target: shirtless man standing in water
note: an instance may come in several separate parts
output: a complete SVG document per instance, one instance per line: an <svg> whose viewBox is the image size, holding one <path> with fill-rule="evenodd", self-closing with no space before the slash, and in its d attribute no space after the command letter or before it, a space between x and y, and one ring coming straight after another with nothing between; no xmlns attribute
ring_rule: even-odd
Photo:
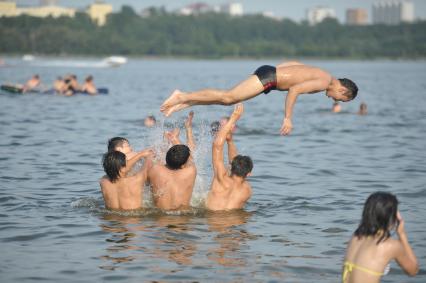
<svg viewBox="0 0 426 283"><path fill-rule="evenodd" d="M149 163L145 162L144 166L136 174L129 176L129 171L138 160L145 158L154 153L150 150L145 150L135 154L135 156L129 160L126 160L126 155L119 151L110 151L105 154L103 158L103 165L106 175L100 179L100 185L106 208L116 210L129 210L140 209L142 206L143 190L144 184L147 178L147 170Z"/></svg>
<svg viewBox="0 0 426 283"><path fill-rule="evenodd" d="M185 123L187 139L187 145L181 144L179 137L179 129L166 133L166 138L174 145L167 151L166 158L166 164L154 164L148 171L148 179L152 187L153 198L155 206L164 210L181 210L189 207L197 172L192 156L195 149L195 144L192 132L192 126L193 112L191 111Z"/></svg>
<svg viewBox="0 0 426 283"><path fill-rule="evenodd" d="M285 62L275 67L266 65L260 67L248 78L229 90L207 89L189 93L184 93L176 89L172 94L162 105L160 109L166 116L170 116L172 113L194 105L208 105L213 104L230 105L250 99L258 95L262 92L266 94L275 89L284 91L288 91L285 103L285 113L280 132L283 136L290 133L292 129L292 116L293 108L297 98L300 94L326 91L326 95L336 101L341 101L345 102L354 99L357 95L358 89L355 83L348 79L337 79L333 77L327 72L319 68L302 64L298 62Z"/></svg>
<svg viewBox="0 0 426 283"><path fill-rule="evenodd" d="M237 149L232 138L232 130L236 122L241 116L243 112L243 105L240 103L235 106L234 111L226 124L220 128L213 143L212 154L212 158L214 173L211 189L207 196L206 203L207 209L216 211L221 210L226 210L239 209L243 208L248 199L251 197L252 191L250 184L246 181L246 177L250 175L253 165L251 158L247 156L237 155ZM225 140L228 145L228 160L231 165L231 172L229 174L224 164L224 153L223 151Z"/></svg>

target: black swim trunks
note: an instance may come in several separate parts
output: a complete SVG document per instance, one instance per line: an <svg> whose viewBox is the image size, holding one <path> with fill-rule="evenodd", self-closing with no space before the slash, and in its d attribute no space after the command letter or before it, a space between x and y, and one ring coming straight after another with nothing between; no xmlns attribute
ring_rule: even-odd
<svg viewBox="0 0 426 283"><path fill-rule="evenodd" d="M275 90L277 85L276 67L275 67L268 65L264 65L260 67L253 73L255 74L259 79L263 85L264 89L263 93L266 94L270 92L271 90Z"/></svg>

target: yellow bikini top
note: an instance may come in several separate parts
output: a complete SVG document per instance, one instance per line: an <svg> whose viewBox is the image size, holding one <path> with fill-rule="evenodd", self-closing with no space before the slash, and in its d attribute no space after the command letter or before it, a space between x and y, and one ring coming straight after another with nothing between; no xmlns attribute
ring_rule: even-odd
<svg viewBox="0 0 426 283"><path fill-rule="evenodd" d="M348 261L345 261L344 264L344 268L342 276L342 283L345 283L348 277L353 270L354 268L372 275L379 276L385 275L384 274L383 272L379 272L373 271L364 267L360 266Z"/></svg>

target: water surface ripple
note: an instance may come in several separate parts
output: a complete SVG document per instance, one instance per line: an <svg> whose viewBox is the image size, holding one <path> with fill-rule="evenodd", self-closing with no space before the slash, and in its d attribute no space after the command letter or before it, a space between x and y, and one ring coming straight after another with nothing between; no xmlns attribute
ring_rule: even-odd
<svg viewBox="0 0 426 283"><path fill-rule="evenodd" d="M108 138L119 135L126 136L137 150L160 140L162 128L146 130L141 123L146 115L153 114L163 123L158 109L162 101L176 88L188 91L207 87L230 88L262 64L276 64L276 61L248 61L131 60L124 67L107 69L23 66L16 58L7 61L16 66L0 69L0 82L21 82L37 72L47 84L60 74L75 73L80 79L92 73L98 86L110 88L110 95L91 97L87 96L65 97L46 95L16 95L0 94L0 182L0 241L2 245L0 276L2 282L86 282L91 281L160 282L338 282L346 244L358 223L364 201L371 192L382 190L398 194L410 241L422 265L426 257L426 216L424 205L426 194L426 109L424 82L425 62L397 62L315 61L307 62L327 69L338 77L350 77L359 84L360 92L357 100L342 105L343 112L335 115L329 112L332 102L322 94L300 96L295 109L293 134L287 138L277 135L282 117L283 94L278 92L261 95L245 103L245 112L235 136L239 152L252 156L254 163L253 175L250 179L255 193L244 211L229 213L209 213L198 207L181 215L161 213L154 209L132 214L116 215L103 209L98 181L103 174L100 162ZM210 122L230 113L232 107L217 106L192 108L196 114L194 121L199 147L197 154L199 169L194 203L200 203L207 190L211 179L210 142L206 127ZM394 262L390 273L383 282L426 282L424 271L414 278L407 278ZM166 121L165 126L181 125L186 110ZM368 104L369 114L364 116L355 115L361 101Z"/></svg>

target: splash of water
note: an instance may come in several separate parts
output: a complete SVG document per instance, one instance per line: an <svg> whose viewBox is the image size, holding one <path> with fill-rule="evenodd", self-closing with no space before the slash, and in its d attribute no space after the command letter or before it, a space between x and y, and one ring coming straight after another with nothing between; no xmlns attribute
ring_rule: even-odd
<svg viewBox="0 0 426 283"><path fill-rule="evenodd" d="M197 174L190 204L193 208L204 208L204 203L209 190L211 179L211 151L212 137L210 133L210 124L206 121L202 119L200 123L196 123L196 119L194 117L193 131L196 147L193 153L193 157L197 170ZM164 131L170 131L175 128L179 128L182 143L186 144L186 140L184 123L184 119L180 119L169 122L165 122L164 118L161 116L159 123L154 127L149 129L146 134L141 143L145 148L149 147L153 149L155 153L155 162L165 163L165 159L166 153L170 146L164 137ZM152 192L150 187L145 187L144 200L145 207L153 207Z"/></svg>

